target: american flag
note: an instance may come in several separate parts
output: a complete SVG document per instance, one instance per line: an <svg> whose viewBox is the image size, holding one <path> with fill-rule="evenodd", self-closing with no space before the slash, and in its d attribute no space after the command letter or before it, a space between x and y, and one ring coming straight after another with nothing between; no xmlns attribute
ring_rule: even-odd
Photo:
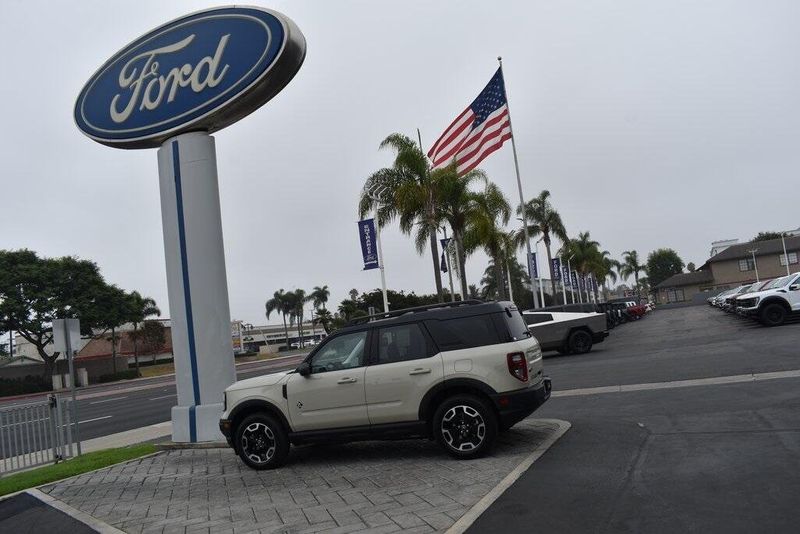
<svg viewBox="0 0 800 534"><path fill-rule="evenodd" d="M498 69L488 84L473 102L457 117L436 142L428 153L434 169L447 166L455 159L459 176L473 169L490 154L500 148L506 140L511 139L511 128L505 91L502 69Z"/></svg>

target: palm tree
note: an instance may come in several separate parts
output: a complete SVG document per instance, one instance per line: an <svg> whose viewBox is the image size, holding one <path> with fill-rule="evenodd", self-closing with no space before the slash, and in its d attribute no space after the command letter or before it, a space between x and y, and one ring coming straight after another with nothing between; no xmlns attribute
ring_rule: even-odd
<svg viewBox="0 0 800 534"><path fill-rule="evenodd" d="M571 257L570 262L575 271L585 276L586 274L595 273L600 269L601 257L599 250L599 243L591 239L589 232L581 232L576 239L568 239L561 248L560 255L567 257ZM580 291L580 288L571 288L575 291Z"/></svg>
<svg viewBox="0 0 800 534"><path fill-rule="evenodd" d="M422 254L426 241L429 241L437 293L439 301L443 302L442 282L439 267L439 258L437 232L440 220L435 203L437 196L437 178L444 170L431 171L428 159L417 144L405 135L395 133L390 135L380 144L380 148L392 148L395 152L395 160L392 166L380 169L367 178L359 202L359 214L362 218L375 209L378 224L384 226L398 217L401 231L409 235L416 229L414 237L417 252Z"/></svg>
<svg viewBox="0 0 800 534"><path fill-rule="evenodd" d="M284 289L274 292L273 298L268 300L265 304L267 320L274 311L282 315L286 342L286 349L289 350L289 336L286 318L291 310L291 303L289 294L285 293Z"/></svg>
<svg viewBox="0 0 800 534"><path fill-rule="evenodd" d="M324 311L326 308L326 304L330 295L330 292L327 285L321 286L315 286L309 295L314 307L319 309L321 306Z"/></svg>
<svg viewBox="0 0 800 534"><path fill-rule="evenodd" d="M639 290L639 272L646 273L646 267L639 263L638 252L635 250L623 252L623 261L620 266L619 273L623 280L627 280L632 274L634 276L636 289Z"/></svg>
<svg viewBox="0 0 800 534"><path fill-rule="evenodd" d="M475 207L474 199L476 193L470 189L470 185L477 181L482 181L485 185L488 181L486 175L478 168L459 176L454 163L440 170L433 171L433 177L437 183L437 188L436 208L441 219L447 221L452 231L452 237L457 256L458 277L460 281L462 298L466 299L468 294L468 286L465 270L465 251L463 243L463 236L470 217L474 215Z"/></svg>
<svg viewBox="0 0 800 534"><path fill-rule="evenodd" d="M316 317L314 318L314 322L321 325L327 334L330 334L331 330L331 324L333 320L333 316L329 310L324 308L322 309L317 309Z"/></svg>
<svg viewBox="0 0 800 534"><path fill-rule="evenodd" d="M471 253L480 248L493 260L498 299L505 300L506 296L504 284L504 269L508 235L503 228L510 218L511 208L506 198L495 184L489 183L483 192L474 196L475 209L467 224L464 234L464 248L467 253Z"/></svg>
<svg viewBox="0 0 800 534"><path fill-rule="evenodd" d="M161 312L154 299L148 297L144 297L137 291L133 291L129 296L130 314L130 320L133 325L133 331L132 335L134 348L135 368L138 376L139 374L138 346L139 330L139 325L143 323L148 317L155 316L160 316ZM155 354L153 359L155 360Z"/></svg>
<svg viewBox="0 0 800 534"><path fill-rule="evenodd" d="M552 294L556 295L555 279L551 251L551 237L555 235L563 244L569 240L560 215L553 207L549 200L551 193L547 190L543 190L539 195L518 208L517 213L522 214L524 208L524 217L528 224L528 232L531 238L542 235L546 250L550 274Z"/></svg>
<svg viewBox="0 0 800 534"><path fill-rule="evenodd" d="M297 324L299 342L301 349L304 345L303 321L304 319L304 304L309 301L309 297L306 296L306 292L302 289L298 289L288 293L290 323L292 326L296 320Z"/></svg>
<svg viewBox="0 0 800 534"><path fill-rule="evenodd" d="M609 291L606 286L607 280L610 280L612 284L616 284L618 277L615 271L620 269L620 263L611 257L611 252L604 250L599 253L599 261L594 272L595 278L600 281L603 289L604 297L607 299Z"/></svg>

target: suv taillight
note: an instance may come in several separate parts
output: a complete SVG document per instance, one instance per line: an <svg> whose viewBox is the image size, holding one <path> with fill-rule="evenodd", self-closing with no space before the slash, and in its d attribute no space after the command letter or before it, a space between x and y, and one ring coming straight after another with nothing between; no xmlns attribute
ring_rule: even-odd
<svg viewBox="0 0 800 534"><path fill-rule="evenodd" d="M512 376L523 382L528 382L528 377L527 361L523 352L515 352L507 354L508 369Z"/></svg>

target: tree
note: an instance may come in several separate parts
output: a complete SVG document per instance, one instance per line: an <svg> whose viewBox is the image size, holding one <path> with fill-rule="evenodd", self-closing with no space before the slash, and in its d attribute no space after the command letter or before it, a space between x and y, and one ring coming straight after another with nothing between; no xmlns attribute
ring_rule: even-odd
<svg viewBox="0 0 800 534"><path fill-rule="evenodd" d="M95 321L95 326L102 330L101 337L111 342L112 365L113 373L117 374L117 348L121 337L117 335L117 329L123 325L131 321L133 316L131 297L121 289L114 285L107 285L96 293L96 303L103 311L102 315ZM110 336L104 335L110 331Z"/></svg>
<svg viewBox="0 0 800 534"><path fill-rule="evenodd" d="M322 308L324 309L317 309L316 316L314 319L314 323L322 326L326 333L326 334L330 334L332 330L333 315L328 309Z"/></svg>
<svg viewBox="0 0 800 534"><path fill-rule="evenodd" d="M518 214L524 213L524 217L528 224L528 233L531 239L541 235L545 245L550 275L552 294L556 295L555 277L551 252L551 238L555 235L563 244L569 240L560 215L553 207L549 200L551 193L547 190L543 190L539 195L518 208Z"/></svg>
<svg viewBox="0 0 800 534"><path fill-rule="evenodd" d="M480 248L492 259L497 287L498 300L506 299L504 283L504 269L507 235L503 228L510 218L511 210L509 203L500 190L495 184L489 182L484 192L475 195L474 201L476 206L474 214L465 230L464 237L464 246L467 253L471 253Z"/></svg>
<svg viewBox="0 0 800 534"><path fill-rule="evenodd" d="M90 334L106 311L97 299L98 295L107 288L96 264L90 261L72 257L52 258L40 258L31 250L7 251L0 250L0 330L16 332L33 345L44 362L45 377L52 374L53 366L60 353L48 353L46 348L52 340L52 320L59 318L80 318L82 334Z"/></svg>
<svg viewBox="0 0 800 534"><path fill-rule="evenodd" d="M758 233L751 241L763 241L775 239L779 239L782 237L787 237L790 235L786 232L764 231Z"/></svg>
<svg viewBox="0 0 800 534"><path fill-rule="evenodd" d="M675 251L669 248L661 248L651 252L648 256L646 269L649 279L649 285L655 286L670 277L683 271L684 263Z"/></svg>
<svg viewBox="0 0 800 534"><path fill-rule="evenodd" d="M599 253L599 260L593 272L596 280L600 281L603 289L604 298L608 298L608 290L606 284L609 279L613 285L617 281L618 277L615 271L620 269L620 263L611 257L611 252L604 250Z"/></svg>
<svg viewBox="0 0 800 534"><path fill-rule="evenodd" d="M507 271L510 275L510 283L513 294L513 300L519 309L523 310L532 308L532 295L530 291L530 278L525 267L514 258L507 261ZM482 286L480 294L478 298L489 299L497 299L497 281L495 275L495 266L491 258L481 281ZM508 276L504 277L506 288L509 285Z"/></svg>
<svg viewBox="0 0 800 534"><path fill-rule="evenodd" d="M133 341L134 349L135 368L138 376L140 370L139 363L139 342L140 332L139 327L149 316L161 316L161 311L157 306L155 300L149 297L143 297L138 291L134 291L129 294L130 306L130 315L129 319L133 326L133 330L131 337Z"/></svg>
<svg viewBox="0 0 800 534"><path fill-rule="evenodd" d="M315 286L309 295L314 307L318 309L319 308L326 309L326 304L330 295L330 292L327 285L320 286Z"/></svg>
<svg viewBox="0 0 800 534"><path fill-rule="evenodd" d="M696 267L694 263L693 262L689 262L686 267L689 272L694 272L696 269Z"/></svg>
<svg viewBox="0 0 800 534"><path fill-rule="evenodd" d="M295 321L297 322L298 336L301 349L304 345L303 321L304 319L304 305L310 299L306 295L305 291L301 289L298 289L294 291L287 293L286 297L288 301L287 305L289 309L290 325L293 325Z"/></svg>
<svg viewBox="0 0 800 534"><path fill-rule="evenodd" d="M142 326L137 335L140 339L142 347L141 349L143 354L152 354L152 363L155 364L158 353L162 351L166 340L165 329L161 322L156 320L144 320Z"/></svg>
<svg viewBox="0 0 800 534"><path fill-rule="evenodd" d="M475 193L469 187L474 183L481 180L485 186L489 182L482 170L475 169L459 176L454 163L439 171L434 171L434 178L437 182L436 208L441 219L447 221L452 231L452 237L457 257L457 274L460 281L462 298L466 298L468 291L465 268L466 255L463 242L463 236L469 220L475 213Z"/></svg>
<svg viewBox="0 0 800 534"><path fill-rule="evenodd" d="M397 217L402 232L409 235L413 232L417 252L422 254L427 240L429 242L437 294L440 301L443 301L441 274L439 268L439 260L437 231L441 215L436 211L435 199L439 196L436 189L438 177L444 170L431 171L428 159L417 144L405 135L396 133L389 135L380 145L380 149L389 148L395 151L395 158L393 166L378 170L367 179L359 201L359 215L363 217L376 210L378 225L385 226Z"/></svg>
<svg viewBox="0 0 800 534"><path fill-rule="evenodd" d="M623 252L623 261L621 264L619 272L623 280L627 280L633 274L635 281L635 288L639 290L639 273L647 272L645 266L640 264L637 251L633 250Z"/></svg>
<svg viewBox="0 0 800 534"><path fill-rule="evenodd" d="M282 316L285 334L286 345L286 349L289 350L289 338L287 322L287 316L290 312L292 303L290 302L290 298L283 288L273 293L273 298L268 300L265 304L266 314L266 318L269 320L271 314L274 312L280 313Z"/></svg>

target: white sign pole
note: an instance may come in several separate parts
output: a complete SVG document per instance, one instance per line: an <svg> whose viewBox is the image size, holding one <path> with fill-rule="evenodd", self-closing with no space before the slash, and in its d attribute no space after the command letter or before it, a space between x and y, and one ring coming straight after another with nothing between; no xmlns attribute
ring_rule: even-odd
<svg viewBox="0 0 800 534"><path fill-rule="evenodd" d="M82 454L78 420L78 409L76 399L76 377L74 367L74 351L77 350L80 338L80 326L79 319L73 318L54 320L52 324L52 333L54 350L65 354L68 362L68 370L70 378L70 382L72 415L75 427L75 435L78 457Z"/></svg>
<svg viewBox="0 0 800 534"><path fill-rule="evenodd" d="M230 315L222 232L214 137L202 132L191 132L167 140L158 151L162 220L176 375L177 405L172 408L173 442L220 441L224 439L218 426L219 419L223 411L223 390L236 380L231 346Z"/></svg>

